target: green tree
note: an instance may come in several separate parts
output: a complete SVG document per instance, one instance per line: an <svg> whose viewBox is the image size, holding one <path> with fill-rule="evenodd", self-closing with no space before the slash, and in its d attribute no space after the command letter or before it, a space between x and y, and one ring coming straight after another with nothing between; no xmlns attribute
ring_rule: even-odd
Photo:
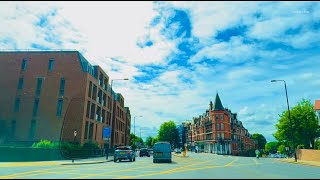
<svg viewBox="0 0 320 180"><path fill-rule="evenodd" d="M317 140L315 143L315 149L316 149L320 150L320 140Z"/></svg>
<svg viewBox="0 0 320 180"><path fill-rule="evenodd" d="M284 154L285 152L285 145L280 145L278 148L278 150L280 154Z"/></svg>
<svg viewBox="0 0 320 180"><path fill-rule="evenodd" d="M314 148L314 139L319 135L318 124L318 120L314 111L312 103L308 100L303 99L303 100L290 110L291 120L291 124L289 120L289 115L288 111L284 111L280 116L279 122L275 125L277 130L274 134L274 137L280 142L290 142L290 145L292 145L292 137L295 142L295 146L302 143L305 147L310 148L310 143Z"/></svg>
<svg viewBox="0 0 320 180"><path fill-rule="evenodd" d="M152 146L157 142L159 141L158 137L156 137L152 139Z"/></svg>
<svg viewBox="0 0 320 180"><path fill-rule="evenodd" d="M258 140L258 149L264 149L267 142L265 138L262 134L257 133L253 133L255 134L252 134L252 139L256 140L257 142Z"/></svg>
<svg viewBox="0 0 320 180"><path fill-rule="evenodd" d="M134 150L135 148L136 150L137 146L138 141L141 145L141 147L144 143L143 144L143 139L137 136L132 133L130 135L130 147L131 145Z"/></svg>
<svg viewBox="0 0 320 180"><path fill-rule="evenodd" d="M278 145L279 143L275 141L271 141L273 142L269 142L265 144L265 151L268 153L275 153L277 151Z"/></svg>
<svg viewBox="0 0 320 180"><path fill-rule="evenodd" d="M178 141L178 132L176 128L176 124L172 121L168 121L170 122L166 122L161 125L159 130L158 133L158 137L159 141L166 141L170 142L171 145L176 145Z"/></svg>
<svg viewBox="0 0 320 180"><path fill-rule="evenodd" d="M152 141L153 137L149 136L146 138L145 144L149 147L152 147Z"/></svg>

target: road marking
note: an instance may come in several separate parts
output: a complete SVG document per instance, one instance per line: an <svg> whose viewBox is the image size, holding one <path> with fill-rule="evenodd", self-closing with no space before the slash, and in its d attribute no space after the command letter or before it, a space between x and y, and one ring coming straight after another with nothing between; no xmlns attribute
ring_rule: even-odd
<svg viewBox="0 0 320 180"><path fill-rule="evenodd" d="M3 176L0 176L0 178L5 178L3 179L9 178L13 178L21 176L23 177L28 176L28 174L40 172L48 170L59 169L63 168L62 167L59 167L55 168L50 168L37 170L33 170L20 173L16 173Z"/></svg>
<svg viewBox="0 0 320 180"><path fill-rule="evenodd" d="M14 167L29 166L43 166L56 165L60 163L57 162L19 162L15 163L2 163L1 162L0 167Z"/></svg>
<svg viewBox="0 0 320 180"><path fill-rule="evenodd" d="M176 168L161 172L150 173L146 174L142 174L134 176L130 176L129 178L137 178L145 176L149 176L163 174L168 174L187 171L189 170L185 169L181 169L184 168L197 165L206 163L211 162L218 159L223 159L221 158L217 158L209 161L208 161L197 163L195 163L184 166ZM124 176L123 179L125 178Z"/></svg>
<svg viewBox="0 0 320 180"><path fill-rule="evenodd" d="M225 165L226 166L231 166L234 162L238 160L240 158L237 157L236 159Z"/></svg>

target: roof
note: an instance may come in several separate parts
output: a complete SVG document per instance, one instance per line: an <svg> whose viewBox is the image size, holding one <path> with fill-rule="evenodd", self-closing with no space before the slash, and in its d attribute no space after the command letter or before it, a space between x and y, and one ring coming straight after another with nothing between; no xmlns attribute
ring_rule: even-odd
<svg viewBox="0 0 320 180"><path fill-rule="evenodd" d="M218 94L217 92L214 104L213 110L224 110L224 108L223 107L220 99Z"/></svg>
<svg viewBox="0 0 320 180"><path fill-rule="evenodd" d="M320 110L320 100L316 100L315 102L314 109L315 110Z"/></svg>

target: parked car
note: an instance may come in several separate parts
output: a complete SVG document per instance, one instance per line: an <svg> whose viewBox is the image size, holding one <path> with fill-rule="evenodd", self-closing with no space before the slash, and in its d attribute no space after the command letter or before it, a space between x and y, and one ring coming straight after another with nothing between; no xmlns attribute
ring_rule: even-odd
<svg viewBox="0 0 320 180"><path fill-rule="evenodd" d="M176 148L175 151L175 153L179 153L179 155L182 151L181 148Z"/></svg>
<svg viewBox="0 0 320 180"><path fill-rule="evenodd" d="M120 163L121 160L129 160L130 162L135 161L135 152L132 148L131 146L120 146L115 150L114 157L114 161L115 163L118 159Z"/></svg>
<svg viewBox="0 0 320 180"><path fill-rule="evenodd" d="M150 157L150 154L147 148L143 148L141 149L139 155L140 153L140 157L141 157L145 156Z"/></svg>
<svg viewBox="0 0 320 180"><path fill-rule="evenodd" d="M172 157L171 146L169 142L158 142L154 144L153 150L154 154L153 155L153 162L156 163L161 161L172 162Z"/></svg>

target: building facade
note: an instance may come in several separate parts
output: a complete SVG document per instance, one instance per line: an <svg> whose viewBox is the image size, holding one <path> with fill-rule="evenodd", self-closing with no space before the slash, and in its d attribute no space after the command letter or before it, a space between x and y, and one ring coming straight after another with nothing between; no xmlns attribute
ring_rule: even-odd
<svg viewBox="0 0 320 180"><path fill-rule="evenodd" d="M257 143L252 139L250 138L251 136L240 120L238 120L236 113L232 113L230 109L224 108L217 92L214 104L210 101L209 107L203 114L198 117L194 117L191 122L185 124L187 140L187 144L189 144L192 148L197 147L198 151L219 154L242 155L246 153L249 149L253 149L257 147Z"/></svg>
<svg viewBox="0 0 320 180"><path fill-rule="evenodd" d="M183 148L185 143L186 143L186 135L185 128L186 130L185 125L183 122L183 124L177 125L178 138L177 147L179 148Z"/></svg>
<svg viewBox="0 0 320 180"><path fill-rule="evenodd" d="M43 139L54 141L66 141L77 142L82 144L86 142L96 142L102 149L106 143L103 139L103 127L111 127L111 147L118 143L126 143L126 129L130 128L130 121L126 118L131 118L129 108L124 112L124 99L121 94L115 93L111 93L109 82L109 76L98 66L91 65L88 60L77 51L5 51L0 53L0 126L2 127L0 135L2 142L8 141L15 142L27 142L31 143Z"/></svg>

